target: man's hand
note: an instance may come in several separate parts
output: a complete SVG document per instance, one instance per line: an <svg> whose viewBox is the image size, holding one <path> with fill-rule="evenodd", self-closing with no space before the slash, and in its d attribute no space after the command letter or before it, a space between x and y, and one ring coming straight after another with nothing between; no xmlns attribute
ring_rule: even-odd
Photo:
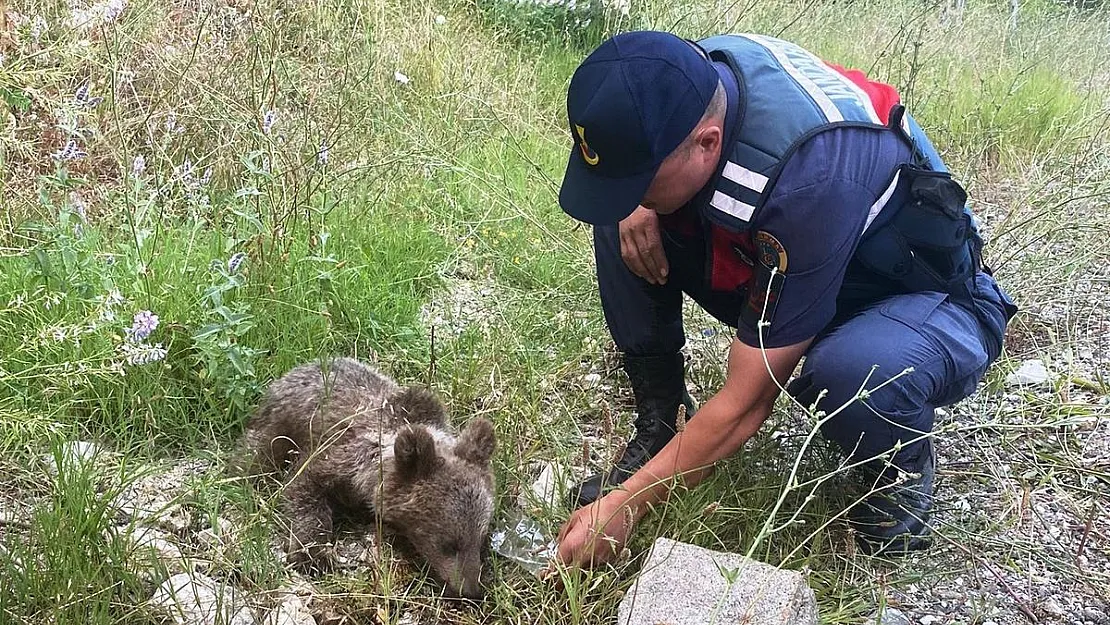
<svg viewBox="0 0 1110 625"><path fill-rule="evenodd" d="M656 212L639 205L632 214L620 222L619 229L622 258L631 271L651 283L659 285L665 284L669 269L660 234L659 219Z"/></svg>
<svg viewBox="0 0 1110 625"><path fill-rule="evenodd" d="M621 488L576 511L562 528L558 538L557 560L567 565L582 567L612 560L619 555L629 536L632 524L639 519L634 513L630 520L627 511L647 510L668 499L671 481L680 474L686 487L693 487L708 475L715 463L736 453L760 427L769 414L780 391L775 381L785 382L810 344L810 339L787 347L770 349L766 351L767 364L761 350L734 340L729 357L729 370L724 386L701 407L682 432L678 433L661 451L624 482ZM774 378L768 372L768 362Z"/></svg>
<svg viewBox="0 0 1110 625"><path fill-rule="evenodd" d="M601 498L589 505L578 509L562 527L558 536L557 560L564 564L577 567L589 567L611 561L618 557L627 542L635 520L632 510L624 502L623 492L616 491Z"/></svg>

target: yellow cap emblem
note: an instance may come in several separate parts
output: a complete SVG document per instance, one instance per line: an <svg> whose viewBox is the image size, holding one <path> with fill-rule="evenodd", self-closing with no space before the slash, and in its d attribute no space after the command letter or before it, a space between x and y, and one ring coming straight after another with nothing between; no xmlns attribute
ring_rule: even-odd
<svg viewBox="0 0 1110 625"><path fill-rule="evenodd" d="M586 163L592 166L597 165L600 159L599 155L590 148L587 143L584 136L585 132L584 128L580 125L575 124L575 127L579 136L579 147Z"/></svg>

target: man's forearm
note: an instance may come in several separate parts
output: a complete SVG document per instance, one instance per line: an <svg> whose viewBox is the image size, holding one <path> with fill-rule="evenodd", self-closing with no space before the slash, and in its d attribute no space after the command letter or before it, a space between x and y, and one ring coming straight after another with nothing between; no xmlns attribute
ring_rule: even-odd
<svg viewBox="0 0 1110 625"><path fill-rule="evenodd" d="M684 484L694 486L710 474L713 464L736 453L758 430L770 412L771 405L763 404L752 405L742 412L738 412L734 399L719 393L704 404L686 426L683 432L678 433L666 446L610 496L621 498L631 507L637 519L647 512L648 505L663 502L669 494L675 476L681 476Z"/></svg>

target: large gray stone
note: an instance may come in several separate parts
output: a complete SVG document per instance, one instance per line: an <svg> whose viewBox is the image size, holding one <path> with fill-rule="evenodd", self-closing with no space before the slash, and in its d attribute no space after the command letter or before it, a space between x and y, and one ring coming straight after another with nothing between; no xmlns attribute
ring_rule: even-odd
<svg viewBox="0 0 1110 625"><path fill-rule="evenodd" d="M798 572L785 570L735 554L714 551L660 537L655 542L641 573L618 607L618 625L702 625L730 623L744 623L748 625L818 625L815 594Z"/></svg>

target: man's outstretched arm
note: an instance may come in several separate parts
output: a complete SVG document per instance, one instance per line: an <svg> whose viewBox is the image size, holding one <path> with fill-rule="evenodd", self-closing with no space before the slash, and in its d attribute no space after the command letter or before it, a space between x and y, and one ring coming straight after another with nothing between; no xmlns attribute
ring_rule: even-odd
<svg viewBox="0 0 1110 625"><path fill-rule="evenodd" d="M734 339L730 349L727 377L723 388L704 404L686 426L655 456L618 489L574 513L559 532L558 560L566 564L581 566L603 562L615 556L627 540L630 524L643 516L650 506L667 500L674 477L681 475L684 485L695 486L711 472L713 464L734 454L756 433L771 411L780 392L778 385L785 383L810 344L811 339L794 345L766 350L766 363L763 351ZM774 378L768 371L768 362Z"/></svg>

